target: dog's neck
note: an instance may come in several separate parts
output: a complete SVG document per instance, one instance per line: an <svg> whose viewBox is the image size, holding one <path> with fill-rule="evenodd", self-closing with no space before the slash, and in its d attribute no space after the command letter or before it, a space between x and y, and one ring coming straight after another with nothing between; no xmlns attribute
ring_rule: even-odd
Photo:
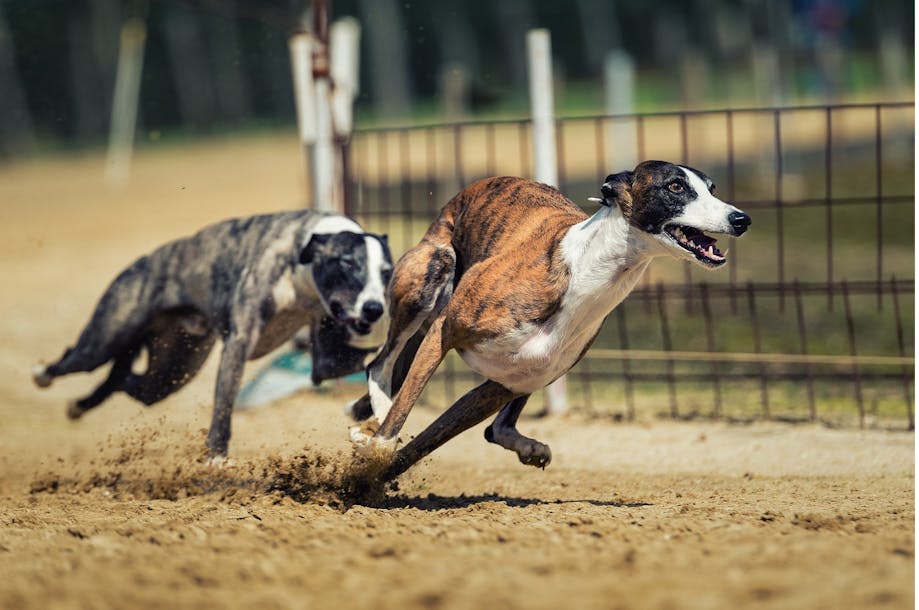
<svg viewBox="0 0 919 610"><path fill-rule="evenodd" d="M572 226L563 239L561 250L571 273L572 283L585 290L601 293L617 287L621 282L633 285L644 271L652 259L663 254L655 239L628 223L618 208L603 206L590 218Z"/></svg>
<svg viewBox="0 0 919 610"><path fill-rule="evenodd" d="M638 230L628 224L618 209L601 208L599 212L587 219L570 227L561 241L559 249L563 263L568 269L568 281L555 315L535 330L527 329L523 340L515 351L514 362L524 361L529 363L554 358L565 366L557 370L548 367L544 382L549 383L555 373L563 373L565 367L571 366L596 334L607 315L630 293L656 253L653 243L640 235Z"/></svg>

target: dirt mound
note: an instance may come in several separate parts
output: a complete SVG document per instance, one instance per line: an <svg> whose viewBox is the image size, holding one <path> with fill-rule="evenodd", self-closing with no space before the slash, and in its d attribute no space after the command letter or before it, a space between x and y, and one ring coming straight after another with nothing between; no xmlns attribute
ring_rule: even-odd
<svg viewBox="0 0 919 610"><path fill-rule="evenodd" d="M203 429L177 437L162 433L158 427L144 426L108 439L100 445L99 455L82 464L68 464L60 457L51 469L36 476L29 485L30 494L103 492L115 499L154 500L176 501L194 496L210 495L214 500L242 503L268 497L288 497L297 502L328 505L344 510L354 505L379 506L385 502L385 489L397 487L380 479L385 463L368 459L356 451L324 453L308 450L290 455L278 455L221 461L210 461L203 446L207 431Z"/></svg>

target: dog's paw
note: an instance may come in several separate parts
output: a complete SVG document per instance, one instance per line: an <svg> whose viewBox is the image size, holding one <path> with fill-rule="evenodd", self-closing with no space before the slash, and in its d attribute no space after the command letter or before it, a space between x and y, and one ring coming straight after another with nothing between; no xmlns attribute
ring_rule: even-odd
<svg viewBox="0 0 919 610"><path fill-rule="evenodd" d="M66 414L67 418L74 421L80 419L85 412L77 403L78 402L74 401L67 404Z"/></svg>
<svg viewBox="0 0 919 610"><path fill-rule="evenodd" d="M364 431L356 430L357 426L351 428L351 438L354 443L356 453L362 457L375 462L387 462L391 460L398 447L399 441L398 437L391 439L387 439L377 436L368 434Z"/></svg>
<svg viewBox="0 0 919 610"><path fill-rule="evenodd" d="M205 463L208 467L219 469L229 468L235 465L235 462L225 455L213 455L208 457Z"/></svg>
<svg viewBox="0 0 919 610"><path fill-rule="evenodd" d="M379 423L375 419L371 418L355 424L349 427L349 435L351 440L355 445L360 446L369 445L375 437L374 436L379 427Z"/></svg>
<svg viewBox="0 0 919 610"><path fill-rule="evenodd" d="M32 379L36 386L40 388L46 388L50 386L54 378L47 372L47 367L41 364L37 364L32 369Z"/></svg>
<svg viewBox="0 0 919 610"><path fill-rule="evenodd" d="M552 458L549 446L536 440L526 438L517 443L515 450L521 463L543 469L550 464Z"/></svg>

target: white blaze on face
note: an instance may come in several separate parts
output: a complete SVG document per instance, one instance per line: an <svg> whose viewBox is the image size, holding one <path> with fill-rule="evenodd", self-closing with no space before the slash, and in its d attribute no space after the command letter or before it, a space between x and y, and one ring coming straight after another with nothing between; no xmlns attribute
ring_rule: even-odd
<svg viewBox="0 0 919 610"><path fill-rule="evenodd" d="M387 264L382 244L379 239L367 236L365 240L367 255L366 265L367 273L367 281L357 299L356 308L359 312L364 303L375 300L385 304L385 293L386 287L383 282L383 267Z"/></svg>
<svg viewBox="0 0 919 610"><path fill-rule="evenodd" d="M386 286L383 281L383 273L384 267L389 265L386 259L382 244L378 238L368 236L364 238L367 255L366 262L366 269L367 281L355 301L353 317L359 318L365 303L376 301L383 305L384 312L380 319L373 323L371 332L367 335L356 335L352 332L352 339L348 342L354 347L373 347L381 345L385 340L388 327L388 313L386 309Z"/></svg>
<svg viewBox="0 0 919 610"><path fill-rule="evenodd" d="M313 234L337 233L345 231L348 231L360 234L365 232L355 221L342 216L336 216L325 216L318 220L312 229Z"/></svg>
<svg viewBox="0 0 919 610"><path fill-rule="evenodd" d="M728 233L732 230L728 219L728 215L739 210L735 207L722 201L713 195L709 190L710 186L696 173L684 167L680 167L686 177L688 183L696 194L696 198L685 207L681 215L671 220L675 224L686 225L700 230L721 233Z"/></svg>

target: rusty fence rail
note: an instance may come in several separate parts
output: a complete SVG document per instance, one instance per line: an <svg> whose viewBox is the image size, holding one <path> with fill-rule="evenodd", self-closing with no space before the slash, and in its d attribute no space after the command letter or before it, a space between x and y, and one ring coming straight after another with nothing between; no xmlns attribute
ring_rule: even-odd
<svg viewBox="0 0 919 610"><path fill-rule="evenodd" d="M557 121L560 190L584 208L607 174L631 167L638 159L659 158L696 166L715 178L719 195L754 216L753 228L742 240L731 240L728 271L707 272L687 263L656 262L633 294L611 315L587 357L569 374L572 402L588 412L632 419L649 412L673 417L760 418L913 429L914 355L914 106L911 102L717 110L565 118ZM348 212L373 229L388 233L396 256L415 243L441 206L464 184L489 175L531 175L529 120L467 122L357 131L346 153ZM477 380L456 358L448 358L426 400L445 404Z"/></svg>

